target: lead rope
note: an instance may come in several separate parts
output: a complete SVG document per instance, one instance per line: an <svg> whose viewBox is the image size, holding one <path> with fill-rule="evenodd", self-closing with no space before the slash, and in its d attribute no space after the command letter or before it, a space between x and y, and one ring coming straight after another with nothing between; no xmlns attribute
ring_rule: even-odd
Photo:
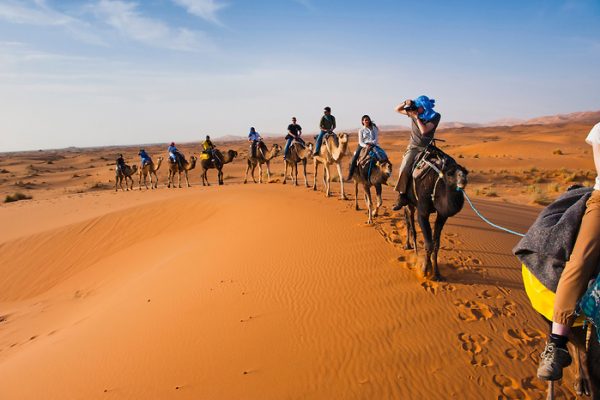
<svg viewBox="0 0 600 400"><path fill-rule="evenodd" d="M462 192L465 198L471 207L478 217L491 226L498 229L503 231L517 236L523 237L526 235L503 227L499 225L493 223L483 216L475 207L470 199L466 193L463 189L457 187L457 190Z"/></svg>

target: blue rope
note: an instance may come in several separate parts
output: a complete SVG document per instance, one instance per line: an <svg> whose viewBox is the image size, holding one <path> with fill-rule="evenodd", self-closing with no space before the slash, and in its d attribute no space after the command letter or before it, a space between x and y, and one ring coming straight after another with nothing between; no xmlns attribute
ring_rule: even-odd
<svg viewBox="0 0 600 400"><path fill-rule="evenodd" d="M493 223L486 218L477 210L464 190L457 188L457 190L462 192L465 198L466 199L473 210L477 215L479 217L485 222L491 226L506 232L517 236L524 237L525 235L521 233L516 232L498 225Z"/></svg>

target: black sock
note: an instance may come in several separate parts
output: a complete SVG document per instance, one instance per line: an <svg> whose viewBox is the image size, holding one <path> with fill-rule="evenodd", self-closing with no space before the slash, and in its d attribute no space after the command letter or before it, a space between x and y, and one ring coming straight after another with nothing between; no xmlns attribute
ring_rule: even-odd
<svg viewBox="0 0 600 400"><path fill-rule="evenodd" d="M568 340L568 337L566 336L561 335L552 333L549 338L549 342L553 343L558 347L564 349L566 349L567 344Z"/></svg>

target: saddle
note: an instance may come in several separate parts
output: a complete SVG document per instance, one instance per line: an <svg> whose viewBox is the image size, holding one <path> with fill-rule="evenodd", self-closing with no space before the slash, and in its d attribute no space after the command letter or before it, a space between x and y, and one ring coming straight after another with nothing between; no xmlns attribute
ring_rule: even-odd
<svg viewBox="0 0 600 400"><path fill-rule="evenodd" d="M416 157L412 169L412 173L411 175L415 180L423 177L429 172L433 171L437 174L441 174L444 169L449 165L456 164L455 160L436 146L430 145Z"/></svg>
<svg viewBox="0 0 600 400"><path fill-rule="evenodd" d="M368 166L372 163L380 162L385 161L378 153L375 147L365 147L361 148L358 159L357 164L359 167L364 168Z"/></svg>

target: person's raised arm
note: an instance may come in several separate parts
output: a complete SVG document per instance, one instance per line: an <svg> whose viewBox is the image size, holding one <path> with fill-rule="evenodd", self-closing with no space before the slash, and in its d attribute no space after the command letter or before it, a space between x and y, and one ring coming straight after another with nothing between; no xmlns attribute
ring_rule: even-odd
<svg viewBox="0 0 600 400"><path fill-rule="evenodd" d="M396 113L397 112L406 115L408 115L406 110L404 109L413 101L410 99L408 99L401 103L395 108Z"/></svg>

